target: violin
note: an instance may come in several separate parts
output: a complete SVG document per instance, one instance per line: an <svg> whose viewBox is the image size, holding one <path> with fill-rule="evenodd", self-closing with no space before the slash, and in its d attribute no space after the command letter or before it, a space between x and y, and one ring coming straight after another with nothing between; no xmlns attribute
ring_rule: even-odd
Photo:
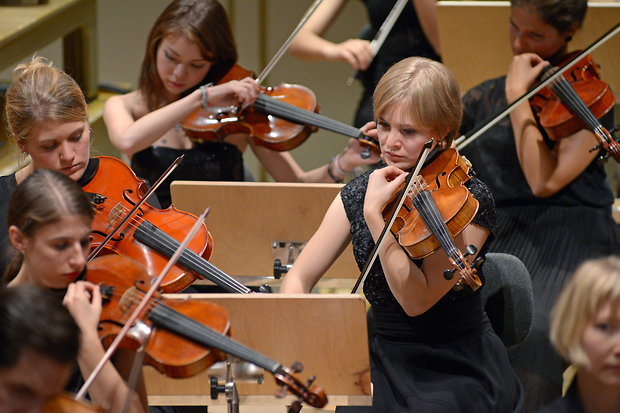
<svg viewBox="0 0 620 413"><path fill-rule="evenodd" d="M284 366L230 338L232 331L227 312L223 307L207 302L197 302L191 299L181 300L171 300L156 294L148 304L147 309L120 343L123 347L135 350L144 346L145 362L164 374L176 378L190 377L203 371L216 362L224 360L227 354L250 362L271 372L278 384L283 386L311 406L320 408L326 405L327 399L324 391L316 386L309 388L313 378L305 386ZM151 279L140 264L128 257L115 255L105 255L89 262L85 280L99 285L104 299L99 329L100 337L104 346L109 346L139 303L151 285Z"/></svg>
<svg viewBox="0 0 620 413"><path fill-rule="evenodd" d="M479 204L464 184L470 179L469 170L471 166L455 149L450 148L440 152L433 161L422 169L410 191L404 195L405 183L400 186L383 208L382 213L387 224L392 213L397 213L390 229L399 243L412 259L423 259L442 246L455 268L444 273L445 279L451 279L455 270L459 270L461 277L459 285L464 282L474 290L480 287L481 283L475 268L470 267L464 257L475 253L475 249L462 254L455 245L453 239L469 225L477 213ZM397 203L404 196L404 202L396 212Z"/></svg>
<svg viewBox="0 0 620 413"><path fill-rule="evenodd" d="M564 137L569 136L582 129L587 128L594 132L600 143L597 148L602 147L608 155L612 155L616 161L620 161L620 149L609 133L597 120L603 116L611 110L615 103L615 97L607 83L601 80L598 67L588 54L567 70L551 87L545 87L530 99L530 103L541 124L547 132L550 139L557 141ZM553 73L558 68L551 68L543 74L543 79ZM569 61L581 52L575 52L568 57Z"/></svg>
<svg viewBox="0 0 620 413"><path fill-rule="evenodd" d="M469 172L471 165L452 148L441 151L429 164L422 168L434 141L431 140L424 145L422 152L403 185L398 188L381 210L386 224L374 246L359 278L353 288L352 293L358 293L362 286L385 240L389 230L412 259L423 259L441 246L454 268L444 270L444 279L451 280L457 270L461 276L453 288L458 291L466 284L476 291L482 284L477 272L484 259L480 256L470 265L465 257L473 255L478 251L475 246L469 245L465 253L461 252L454 243L453 237L457 236L473 219L480 205L463 184L470 179Z"/></svg>
<svg viewBox="0 0 620 413"><path fill-rule="evenodd" d="M98 255L113 254L120 254L129 256L142 264L149 274L156 276L163 269L189 229L198 219L192 214L178 210L172 205L166 211L152 207L145 203L139 209L135 216L130 218L105 245ZM95 213L92 229L91 248L97 248L108 235L117 222L140 200L145 192L146 183L138 178L126 164L115 158L102 156L91 160L99 163L97 171L82 188L90 195ZM185 288L198 278L206 278L230 292L241 293L248 293L252 291L208 262L213 252L213 240L204 222L200 231L190 242L178 262L162 281L162 291L167 292L177 292Z"/></svg>
<svg viewBox="0 0 620 413"><path fill-rule="evenodd" d="M106 410L100 407L96 408L82 402L78 401L67 395L61 394L46 403L43 408L42 413L104 413Z"/></svg>
<svg viewBox="0 0 620 413"><path fill-rule="evenodd" d="M276 151L287 151L295 148L305 141L310 134L322 128L357 139L363 144L378 152L379 150L378 142L367 136L359 129L330 119L319 114L319 108L314 93L304 86L282 83L276 87L261 87L261 92L252 106L241 111L236 107L215 107L199 108L182 121L181 125L187 135L192 139L215 140L223 140L229 135L236 133L243 133L251 136L255 144ZM220 84L250 76L254 73L235 64L231 69L217 84Z"/></svg>

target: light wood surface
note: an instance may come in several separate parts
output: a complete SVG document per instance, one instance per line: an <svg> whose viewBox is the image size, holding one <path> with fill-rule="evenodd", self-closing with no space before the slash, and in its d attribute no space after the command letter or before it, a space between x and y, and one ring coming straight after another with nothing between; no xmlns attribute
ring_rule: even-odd
<svg viewBox="0 0 620 413"><path fill-rule="evenodd" d="M329 206L342 188L342 184L318 184L231 182L200 182L176 181L171 184L172 201L178 209L198 215L208 206L212 207L205 222L214 239L214 251L210 262L229 275L236 276L273 277L273 241L307 242L318 228ZM350 244L324 277L356 279L360 273L353 256Z"/></svg>
<svg viewBox="0 0 620 413"><path fill-rule="evenodd" d="M224 307L228 312L236 340L286 367L290 367L295 362L302 363L304 370L296 376L304 382L311 376L316 376L315 385L324 389L328 397L328 405L367 405L371 403L367 328L365 300L359 295L335 294L282 295L276 294L191 294L192 299L209 301ZM148 365L144 371L150 405L226 405L226 397L222 395L215 401L210 399L209 371L189 379L173 379L164 377ZM294 398L290 394L281 400L274 397L277 386L271 373L265 371L263 383L249 382L236 383L241 405L289 405ZM185 294L172 294L165 296L171 299L183 299Z"/></svg>
<svg viewBox="0 0 620 413"><path fill-rule="evenodd" d="M59 38L63 38L63 43L65 70L75 78L82 87L84 92L88 99L94 99L97 94L97 48L96 25L96 0L48 0L47 4L28 6L0 6L0 71L10 67L22 59L31 56L38 50Z"/></svg>
<svg viewBox="0 0 620 413"><path fill-rule="evenodd" d="M488 79L505 75L512 56L508 38L510 7L509 1L439 1L438 6L438 20L443 62L453 71L463 92ZM571 50L583 49L605 33L620 21L620 2L589 2L585 21L582 28L570 44ZM616 35L591 54L593 59L601 68L601 78L607 82L616 94L620 93L620 62L617 57L620 46L620 35Z"/></svg>

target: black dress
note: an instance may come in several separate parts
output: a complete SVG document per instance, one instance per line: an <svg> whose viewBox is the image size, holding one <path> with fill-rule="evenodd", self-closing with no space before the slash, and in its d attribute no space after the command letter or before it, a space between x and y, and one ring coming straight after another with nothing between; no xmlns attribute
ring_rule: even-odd
<svg viewBox="0 0 620 413"><path fill-rule="evenodd" d="M364 92L357 109L354 125L359 128L366 123L373 120L372 96L377 83L386 71L394 64L408 57L415 56L427 57L440 62L440 58L436 53L425 36L422 30L412 2L408 1L403 10L368 69L360 74L360 79L364 88ZM370 24L360 35L361 39L372 40L396 2L396 0L363 0L368 12Z"/></svg>
<svg viewBox="0 0 620 413"><path fill-rule="evenodd" d="M376 332L370 343L371 367L371 380L373 384L373 408L365 408L357 406L338 410L385 412L446 412L496 413L521 412L522 392L517 378L509 363L504 346L493 330L481 304L480 294L465 286L460 292L450 291L425 313L416 317L409 317L398 303L388 285L379 260L374 264L364 284L364 293L372 307ZM370 173L364 173L342 188L341 197L350 222L353 249L358 266L363 267L375 243L363 217L363 204ZM495 222L492 197L482 182L472 177L467 186L481 205L474 222L494 232Z"/></svg>
<svg viewBox="0 0 620 413"><path fill-rule="evenodd" d="M244 181L243 157L238 148L232 144L213 141L207 141L202 143L197 143L193 149L183 150L157 146L152 146L132 155L131 166L136 175L152 183L156 182L178 156L184 155L184 159L172 173L159 187L155 192L162 207L167 208L171 203L170 185L172 181L178 180L201 181Z"/></svg>
<svg viewBox="0 0 620 413"><path fill-rule="evenodd" d="M576 381L574 381L568 390L564 397L559 398L549 405L543 408L536 411L536 413L585 413L578 392Z"/></svg>
<svg viewBox="0 0 620 413"><path fill-rule="evenodd" d="M562 372L566 366L549 341L549 313L563 285L579 264L588 259L620 253L620 230L611 215L611 206L614 199L603 167L597 160L593 161L579 177L554 195L545 198L535 197L526 181L517 156L514 137L509 117L505 117L460 152L472 162L478 177L488 185L496 202L498 231L489 251L515 255L523 261L531 276L534 298L534 315L530 334L522 345L508 351L512 364L522 381L526 392L526 411L532 411L561 395ZM505 88L505 76L487 81L471 90L463 97L464 115L461 132L465 133L486 122L488 118L506 107ZM555 144L549 140L542 130L549 148Z"/></svg>
<svg viewBox="0 0 620 413"><path fill-rule="evenodd" d="M11 195L17 185L15 174L5 176L0 176L0 257L0 279L1 279L7 267L16 253L16 251L12 246L9 236L7 220L8 208L8 203Z"/></svg>

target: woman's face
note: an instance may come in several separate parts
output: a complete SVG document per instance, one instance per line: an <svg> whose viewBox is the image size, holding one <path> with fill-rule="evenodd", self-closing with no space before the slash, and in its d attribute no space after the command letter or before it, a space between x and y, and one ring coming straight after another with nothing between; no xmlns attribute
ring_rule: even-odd
<svg viewBox="0 0 620 413"><path fill-rule="evenodd" d="M45 288L64 289L78 277L86 265L86 259L90 251L91 219L86 217L71 215L63 218L59 221L45 225L37 229L33 237L22 237L22 244L13 242L14 246L23 252L24 260L22 269L31 282Z"/></svg>
<svg viewBox="0 0 620 413"><path fill-rule="evenodd" d="M158 74L168 94L167 98L172 99L176 99L185 91L199 84L204 78L210 70L212 63L206 60L200 51L198 45L186 37L181 35L165 37L161 42L157 51L157 68Z"/></svg>
<svg viewBox="0 0 620 413"><path fill-rule="evenodd" d="M583 372L594 378L601 386L610 387L616 387L620 392L620 306L612 306L609 301L602 305L591 321L587 323L582 336L582 346L590 362L590 366Z"/></svg>
<svg viewBox="0 0 620 413"><path fill-rule="evenodd" d="M574 34L575 30L569 29L566 33L561 33L554 27L546 23L535 13L526 7L512 7L511 9L509 34L513 55L519 55L525 53L534 53L544 59L549 59L557 52L566 46L568 41L567 37Z"/></svg>
<svg viewBox="0 0 620 413"><path fill-rule="evenodd" d="M397 167L402 170L410 169L416 162L425 143L433 139L433 147L437 144L440 138L438 133L419 126L413 121L401 104L397 104L386 109L384 114L377 121L377 128L378 138L381 150L386 163Z"/></svg>
<svg viewBox="0 0 620 413"><path fill-rule="evenodd" d="M35 169L48 169L58 171L77 181L83 174L88 164L90 153L90 131L88 122L63 122L51 120L46 120L33 130L32 136L28 138L25 144L17 142L20 149L30 154Z"/></svg>

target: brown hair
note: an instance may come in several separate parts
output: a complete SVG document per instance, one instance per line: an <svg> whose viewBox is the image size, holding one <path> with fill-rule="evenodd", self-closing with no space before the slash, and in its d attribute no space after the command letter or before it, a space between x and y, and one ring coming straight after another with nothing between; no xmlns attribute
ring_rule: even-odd
<svg viewBox="0 0 620 413"><path fill-rule="evenodd" d="M148 110L158 109L168 103L164 101L164 87L157 71L157 51L162 40L169 36L183 35L198 46L205 60L212 62L212 66L201 84L215 83L221 79L237 61L237 52L232 32L226 12L220 3L215 0L174 0L160 15L152 28L147 40L146 53L142 64L139 82L139 90L146 99ZM190 94L195 88L187 91L182 95Z"/></svg>
<svg viewBox="0 0 620 413"><path fill-rule="evenodd" d="M588 4L587 0L511 0L511 7L523 7L530 10L539 17L547 24L557 29L559 33L563 33L575 24L577 28L581 27L586 15Z"/></svg>
<svg viewBox="0 0 620 413"><path fill-rule="evenodd" d="M31 285L22 285L11 288L0 287L0 341L2 348L0 355L0 369L8 369L17 364L23 352L29 349L48 357L61 364L72 365L77 362L80 338L80 330L70 313L57 297L39 287Z"/></svg>
<svg viewBox="0 0 620 413"><path fill-rule="evenodd" d="M613 308L620 306L620 258L615 256L587 261L578 267L574 274L564 287L551 313L551 321L550 338L560 355L568 361L582 367L589 366L589 361L582 347L582 335L587 323L593 319L603 304L610 302Z"/></svg>
<svg viewBox="0 0 620 413"><path fill-rule="evenodd" d="M5 114L10 135L24 145L35 129L47 120L51 120L63 122L88 122L87 104L82 91L74 79L65 73L55 68L41 57L37 57L25 64L18 65L13 72L13 80L5 96L6 101Z"/></svg>
<svg viewBox="0 0 620 413"><path fill-rule="evenodd" d="M43 169L38 169L25 179L14 191L8 203L7 222L8 227L15 226L27 237L33 237L40 228L46 225L57 222L62 218L68 216L79 216L94 219L94 212L89 198L77 183L67 176L59 172ZM23 261L23 254L18 254L10 263L4 275L4 283L8 283L17 275Z"/></svg>
<svg viewBox="0 0 620 413"><path fill-rule="evenodd" d="M373 106L375 119L382 117L384 113L392 108L397 104L403 104L405 109L420 126L439 132L442 136L446 134L443 144L444 149L449 147L458 133L462 117L462 104L460 98L460 88L454 75L445 65L429 59L420 57L411 57L401 61L390 68L383 76L377 86L373 95Z"/></svg>

